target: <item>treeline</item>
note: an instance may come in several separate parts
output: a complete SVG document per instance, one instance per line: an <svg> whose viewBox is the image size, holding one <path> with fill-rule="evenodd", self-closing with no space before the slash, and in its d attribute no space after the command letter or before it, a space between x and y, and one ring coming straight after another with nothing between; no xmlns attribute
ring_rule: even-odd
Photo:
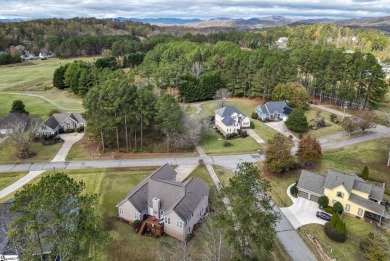
<svg viewBox="0 0 390 261"><path fill-rule="evenodd" d="M195 122L184 114L174 97L169 94L166 94L159 97L154 94L153 90L153 86L146 86L138 89L122 71L118 71L94 87L90 89L84 100L83 105L86 111L84 115L88 123L88 131L93 135L100 140L100 145L104 151L106 147L119 149L126 148L126 151L144 151L144 136L147 135L149 144L158 143L164 141L166 146L166 150L169 151L173 148L177 149L193 147L194 142L199 142L203 131L203 125Z"/></svg>
<svg viewBox="0 0 390 261"><path fill-rule="evenodd" d="M23 61L19 55L13 55L5 53L6 54L0 54L0 65L12 64L13 63L19 63Z"/></svg>
<svg viewBox="0 0 390 261"><path fill-rule="evenodd" d="M272 49L260 48L252 51L242 50L239 45L229 42L219 42L214 45L207 45L184 41L172 41L167 43L158 45L152 50L147 53L143 62L138 68L130 73L142 76L148 83L152 82L160 88L177 87L180 91L180 98L184 101L193 101L207 99L212 95L201 96L208 92L212 92L222 86L226 86L233 96L260 97L267 100L271 98L271 93L277 84L298 81L304 85L311 96L326 97L334 101L342 102L346 101L358 104L364 107L369 103L372 107L382 100L388 89L382 69L373 55L357 52L350 54L331 45L311 44L292 50L279 51ZM217 75L221 78L209 82L208 86L202 85L202 78L209 75Z"/></svg>
<svg viewBox="0 0 390 261"><path fill-rule="evenodd" d="M158 27L152 25L129 21L120 21L108 19L84 18L60 19L52 18L54 19L42 19L22 22L0 23L0 51L8 49L11 46L24 45L32 53L44 49L48 51L56 51L64 43L70 44L79 48L81 53L85 52L86 56L90 52L97 49L102 45L106 47L108 42L113 42L110 37L106 38L101 36L111 36L117 39L121 37L137 36L146 37L154 32ZM98 40L98 46L93 46L93 40ZM84 38L83 36L89 36Z"/></svg>

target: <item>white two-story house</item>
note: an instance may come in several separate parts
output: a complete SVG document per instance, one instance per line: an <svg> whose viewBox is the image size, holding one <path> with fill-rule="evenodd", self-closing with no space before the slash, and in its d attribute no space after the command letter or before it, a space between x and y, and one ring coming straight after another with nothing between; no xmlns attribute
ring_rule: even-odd
<svg viewBox="0 0 390 261"><path fill-rule="evenodd" d="M215 110L215 127L219 129L224 135L228 134L235 133L239 130L237 129L249 128L250 126L250 119L244 114L234 107L232 106L227 106L219 109Z"/></svg>

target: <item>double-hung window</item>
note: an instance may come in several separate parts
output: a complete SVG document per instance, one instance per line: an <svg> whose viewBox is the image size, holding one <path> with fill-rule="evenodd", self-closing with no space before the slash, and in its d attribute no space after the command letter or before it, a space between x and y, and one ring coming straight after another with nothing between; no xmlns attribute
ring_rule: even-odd
<svg viewBox="0 0 390 261"><path fill-rule="evenodd" d="M170 224L170 218L169 217L165 217L164 220L165 225L166 224Z"/></svg>

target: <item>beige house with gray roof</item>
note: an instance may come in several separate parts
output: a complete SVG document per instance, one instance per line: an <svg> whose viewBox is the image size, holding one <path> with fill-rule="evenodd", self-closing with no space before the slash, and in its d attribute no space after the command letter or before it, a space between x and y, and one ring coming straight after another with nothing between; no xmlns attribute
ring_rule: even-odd
<svg viewBox="0 0 390 261"><path fill-rule="evenodd" d="M334 203L339 202L343 205L344 211L358 217L371 219L380 222L382 219L387 217L385 206L381 205L383 199L384 191L384 187L379 187L369 183L356 175L346 174L331 170L329 170L327 175L323 176L306 170L302 170L297 186L299 196L317 202L318 198L325 195L329 198L329 204L333 206Z"/></svg>
<svg viewBox="0 0 390 261"><path fill-rule="evenodd" d="M208 204L209 187L203 180L196 178L191 178L180 183L176 179L177 172L168 164L166 164L154 172L127 194L125 198L116 206L118 209L118 218L131 222L138 220L142 221L138 233L143 234L145 229L149 229L156 233L154 230L156 226L162 229L165 233L182 241L186 240L187 235L192 233L194 225L205 215ZM145 224L150 224L149 228Z"/></svg>
<svg viewBox="0 0 390 261"><path fill-rule="evenodd" d="M75 129L79 127L87 125L86 124L86 122L80 113L54 113L54 114L44 121L39 127L36 131L36 135L52 135L59 134L60 130Z"/></svg>

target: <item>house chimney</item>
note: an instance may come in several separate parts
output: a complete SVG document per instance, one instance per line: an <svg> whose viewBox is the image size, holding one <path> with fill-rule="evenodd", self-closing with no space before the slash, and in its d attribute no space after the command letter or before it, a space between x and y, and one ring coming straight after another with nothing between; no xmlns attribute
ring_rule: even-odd
<svg viewBox="0 0 390 261"><path fill-rule="evenodd" d="M154 215L158 220L160 217L160 199L155 197L152 200L152 204Z"/></svg>

